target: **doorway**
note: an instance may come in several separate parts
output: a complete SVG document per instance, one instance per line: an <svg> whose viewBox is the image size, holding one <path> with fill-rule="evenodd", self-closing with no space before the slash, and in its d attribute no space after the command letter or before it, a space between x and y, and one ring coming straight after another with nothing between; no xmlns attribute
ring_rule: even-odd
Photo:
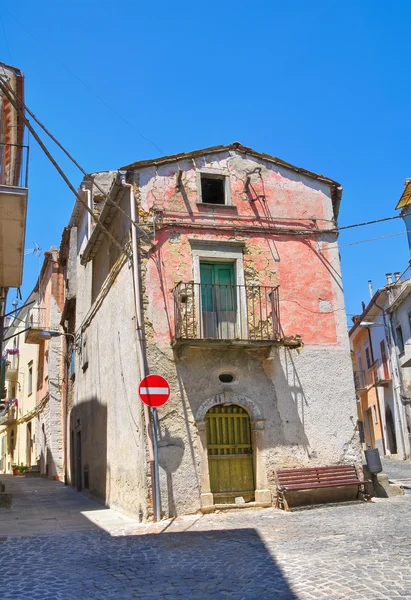
<svg viewBox="0 0 411 600"><path fill-rule="evenodd" d="M391 454L397 454L397 443L396 439L395 426L393 417L392 412L388 405L386 408L386 425L388 448Z"/></svg>
<svg viewBox="0 0 411 600"><path fill-rule="evenodd" d="M81 431L77 431L76 436L76 466L75 470L76 478L76 488L78 492L82 492L82 460L81 437Z"/></svg>
<svg viewBox="0 0 411 600"><path fill-rule="evenodd" d="M30 421L27 425L26 436L26 465L30 467L32 466L32 448L33 444L32 437L32 424Z"/></svg>
<svg viewBox="0 0 411 600"><path fill-rule="evenodd" d="M235 280L234 263L215 262L217 263L201 262L200 267L201 295L201 307L203 335L205 338L224 339L231 339L235 338L236 318L237 318L236 309L237 302Z"/></svg>
<svg viewBox="0 0 411 600"><path fill-rule="evenodd" d="M375 440L375 436L374 427L372 416L372 412L371 407L365 411L365 421L366 445L371 448L376 448Z"/></svg>
<svg viewBox="0 0 411 600"><path fill-rule="evenodd" d="M214 504L224 504L235 503L235 497L242 497L246 503L254 500L254 488L253 452L251 437L250 417L245 409L237 405L217 405L208 411L205 418L210 485L211 492L214 498Z"/></svg>

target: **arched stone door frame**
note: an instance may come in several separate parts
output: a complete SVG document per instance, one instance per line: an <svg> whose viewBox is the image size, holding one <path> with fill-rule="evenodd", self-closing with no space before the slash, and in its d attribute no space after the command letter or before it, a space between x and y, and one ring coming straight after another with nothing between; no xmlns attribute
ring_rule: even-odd
<svg viewBox="0 0 411 600"><path fill-rule="evenodd" d="M213 510L214 504L213 494L211 493L208 458L205 417L210 408L222 404L226 405L235 404L244 408L248 413L250 417L253 451L253 462L255 482L255 501L268 506L271 505L271 492L268 488L267 483L267 476L264 455L264 444L265 422L260 409L256 403L247 397L242 395L238 395L232 392L227 391L216 395L204 401L200 406L195 414L196 422L199 434L200 446L200 465L201 507L204 512Z"/></svg>

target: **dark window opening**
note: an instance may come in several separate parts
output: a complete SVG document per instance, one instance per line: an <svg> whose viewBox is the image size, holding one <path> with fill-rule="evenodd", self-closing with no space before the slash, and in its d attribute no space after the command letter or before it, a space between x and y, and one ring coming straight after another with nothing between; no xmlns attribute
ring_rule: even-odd
<svg viewBox="0 0 411 600"><path fill-rule="evenodd" d="M219 178L215 177L210 177L201 175L201 185L202 203L214 204L221 205L225 205L225 180L224 176Z"/></svg>
<svg viewBox="0 0 411 600"><path fill-rule="evenodd" d="M397 326L396 330L397 346L400 354L404 352L404 343L403 339L402 328L401 326Z"/></svg>
<svg viewBox="0 0 411 600"><path fill-rule="evenodd" d="M223 373L219 375L219 380L224 383L230 383L234 380L234 376L231 374L227 373Z"/></svg>

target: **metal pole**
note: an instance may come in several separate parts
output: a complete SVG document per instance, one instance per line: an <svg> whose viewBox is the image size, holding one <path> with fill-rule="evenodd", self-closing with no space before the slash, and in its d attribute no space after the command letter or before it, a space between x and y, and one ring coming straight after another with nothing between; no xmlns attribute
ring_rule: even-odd
<svg viewBox="0 0 411 600"><path fill-rule="evenodd" d="M155 500L156 522L160 521L161 517L160 502L161 504L160 494L159 475L158 452L158 427L157 412L157 408L153 407L153 414L154 444L154 459L155 481Z"/></svg>

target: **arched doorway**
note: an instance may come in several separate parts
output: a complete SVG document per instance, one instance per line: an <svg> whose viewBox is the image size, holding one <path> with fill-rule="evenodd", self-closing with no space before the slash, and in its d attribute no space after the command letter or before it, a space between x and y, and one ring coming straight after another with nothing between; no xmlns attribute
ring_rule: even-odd
<svg viewBox="0 0 411 600"><path fill-rule="evenodd" d="M235 503L235 497L243 497L245 502L253 501L255 488L253 462L253 452L250 419L248 412L237 404L223 405L219 404L210 408L205 416L208 462L211 492L214 499L214 504L220 504Z"/></svg>

